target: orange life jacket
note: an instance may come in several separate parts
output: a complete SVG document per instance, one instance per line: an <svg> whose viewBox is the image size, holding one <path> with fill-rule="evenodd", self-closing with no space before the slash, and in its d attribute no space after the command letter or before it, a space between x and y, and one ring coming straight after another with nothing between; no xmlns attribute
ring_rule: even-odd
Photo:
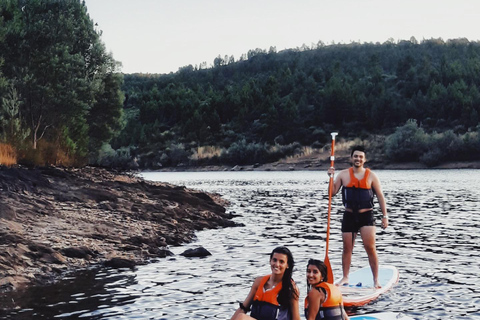
<svg viewBox="0 0 480 320"><path fill-rule="evenodd" d="M313 287L318 290L323 289L326 295L326 299L320 307L315 319L318 320L339 320L343 319L343 301L341 292L338 287L332 284L325 282L321 282ZM305 300L305 317L308 318L308 296Z"/></svg>
<svg viewBox="0 0 480 320"><path fill-rule="evenodd" d="M374 197L374 193L371 187L369 180L369 176L371 172L368 168L365 171L364 177L360 180L356 179L352 166L349 170L350 180L348 184L342 188L342 200L345 207L355 210L362 209L371 209L374 205L373 201Z"/></svg>
<svg viewBox="0 0 480 320"><path fill-rule="evenodd" d="M282 308L280 306L277 299L279 293L282 288L282 282L278 283L275 287L269 290L265 291L264 287L266 283L270 278L270 274L262 278L253 300L252 305L251 317L256 319L267 320L274 320L278 318Z"/></svg>
<svg viewBox="0 0 480 320"><path fill-rule="evenodd" d="M267 302L278 306L279 304L277 300L277 297L279 293L282 288L282 282L280 282L273 288L269 290L265 291L264 292L264 287L266 283L270 278L270 275L268 275L263 277L257 290L254 297L254 301L258 301Z"/></svg>

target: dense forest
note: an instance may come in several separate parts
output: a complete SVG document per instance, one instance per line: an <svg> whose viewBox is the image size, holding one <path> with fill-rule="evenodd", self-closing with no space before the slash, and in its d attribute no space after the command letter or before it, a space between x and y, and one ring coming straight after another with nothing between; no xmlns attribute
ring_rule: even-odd
<svg viewBox="0 0 480 320"><path fill-rule="evenodd" d="M431 166L447 161L480 160L480 42L460 39L389 40L383 43L316 44L277 52L276 48L250 50L236 61L233 56L215 57L212 64L188 65L171 74L120 74L118 62L108 53L83 0L2 0L0 6L0 163L19 163L39 165L52 164L58 165L87 164L128 168L156 168L168 166L214 164L248 164L272 162L286 156L328 146L331 131L339 131L341 139L377 143L371 146L387 161L420 161Z"/></svg>
<svg viewBox="0 0 480 320"><path fill-rule="evenodd" d="M434 39L419 41L412 38L407 41L378 43L322 44L277 52L275 48L251 50L238 61L229 56L215 58L211 67L188 65L169 75L139 74L126 75L123 89L126 95L125 110L127 126L112 142L112 147L126 155L135 154L142 165L148 167L221 162L239 164L273 161L307 147L321 148L329 141L331 131L339 131L344 139L367 139L373 135L384 137L382 147L387 161L421 161L433 166L443 161L480 159L479 121L480 105L480 43L461 39L448 40Z"/></svg>
<svg viewBox="0 0 480 320"><path fill-rule="evenodd" d="M56 164L67 165L81 165L98 159L98 153L102 145L107 142L124 127L122 122L124 94L121 90L123 75L117 72L118 64L106 50L100 39L101 34L95 28L94 22L89 18L85 4L78 0L1 0L0 6L0 157L4 164L8 164L8 160L33 165Z"/></svg>

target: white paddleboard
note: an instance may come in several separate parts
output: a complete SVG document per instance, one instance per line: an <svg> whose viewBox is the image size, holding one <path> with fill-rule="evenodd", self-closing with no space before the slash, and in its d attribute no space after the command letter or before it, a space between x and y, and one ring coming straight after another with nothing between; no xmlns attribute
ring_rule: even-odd
<svg viewBox="0 0 480 320"><path fill-rule="evenodd" d="M381 265L379 268L378 278L381 288L374 288L373 279L370 267L365 267L357 270L349 274L349 285L338 286L342 293L343 297L344 306L362 306L378 298L382 294L391 289L396 282L397 284L399 277L399 273L396 267L388 265Z"/></svg>
<svg viewBox="0 0 480 320"><path fill-rule="evenodd" d="M362 315L352 316L348 317L352 320L416 320L413 318L405 315L401 313L387 312L382 312L380 313L374 313Z"/></svg>

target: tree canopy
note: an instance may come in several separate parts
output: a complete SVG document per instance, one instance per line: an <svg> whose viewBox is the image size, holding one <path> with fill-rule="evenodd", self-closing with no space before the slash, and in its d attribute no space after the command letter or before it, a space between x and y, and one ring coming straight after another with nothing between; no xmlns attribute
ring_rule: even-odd
<svg viewBox="0 0 480 320"><path fill-rule="evenodd" d="M77 0L5 0L0 3L0 77L0 93L3 103L3 108L14 105L17 110L14 117L6 118L5 111L2 115L5 121L16 121L22 133L27 133L28 141L12 141L4 127L2 133L3 139L25 153L24 157L28 158L29 153L39 155L39 142L44 141L43 145L48 147L54 163L60 151L67 158L74 162L85 162L88 157L95 158L101 145L109 140L121 129L124 97L121 91L123 76L117 72L118 63L107 53L93 22L89 16L84 2Z"/></svg>

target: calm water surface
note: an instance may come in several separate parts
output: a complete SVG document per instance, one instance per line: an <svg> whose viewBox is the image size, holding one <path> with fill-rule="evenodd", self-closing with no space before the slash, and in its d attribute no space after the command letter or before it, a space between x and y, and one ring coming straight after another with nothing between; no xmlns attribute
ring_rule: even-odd
<svg viewBox="0 0 480 320"><path fill-rule="evenodd" d="M171 183L220 194L232 203L227 211L239 215L234 220L246 226L197 232L197 241L186 246L169 248L177 255L138 268L134 271L102 270L85 271L54 286L32 289L20 296L8 297L18 308L0 313L6 319L229 319L240 301L245 298L255 277L269 273L268 256L272 249L279 245L287 245L293 253L296 264L294 278L301 290L301 308L306 294L304 274L307 260L312 257L323 259L328 201L327 192L328 177L325 172L223 172L143 173L146 179ZM360 314L385 311L401 312L418 319L480 319L480 289L479 284L480 266L480 170L420 170L398 171L378 170L377 174L382 182L390 213L390 226L385 231L377 228L377 247L380 263L396 265L400 271L400 281L392 290L374 302L363 307L348 309L349 314ZM333 200L332 230L329 257L337 278L341 275L340 195ZM185 249L204 246L213 255L205 258L186 258L179 255ZM368 264L366 255L358 239L354 252L352 270Z"/></svg>

